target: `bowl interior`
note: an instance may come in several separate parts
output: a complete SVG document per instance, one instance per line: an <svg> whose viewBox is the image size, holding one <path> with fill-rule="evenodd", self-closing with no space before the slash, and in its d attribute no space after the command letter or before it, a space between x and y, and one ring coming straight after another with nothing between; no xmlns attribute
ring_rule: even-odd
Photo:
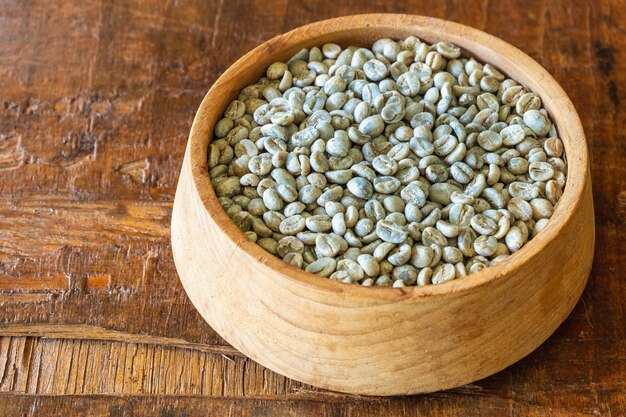
<svg viewBox="0 0 626 417"><path fill-rule="evenodd" d="M390 299L431 296L454 293L475 288L499 277L527 260L558 237L559 232L569 220L569 212L575 210L580 201L588 169L587 147L581 124L575 109L566 94L550 74L531 58L516 48L501 40L476 29L439 19L418 16L390 14L371 14L344 17L317 22L278 36L262 44L239 59L217 80L205 97L196 115L191 131L189 145L191 167L195 185L206 209L225 234L252 258L282 273L288 279L294 279L305 285L345 294L373 295ZM221 117L228 104L237 97L241 89L255 82L264 75L267 67L274 62L287 60L301 49L332 42L343 46L370 46L376 40L383 37L402 39L412 35L429 42L446 41L454 43L461 47L466 55L472 56L486 63L490 63L540 97L557 128L559 136L563 141L568 162L566 187L550 221L545 229L505 261L474 274L436 285L397 288L350 285L325 279L287 264L247 239L242 231L235 226L220 205L210 183L207 164L207 150L215 124Z"/></svg>

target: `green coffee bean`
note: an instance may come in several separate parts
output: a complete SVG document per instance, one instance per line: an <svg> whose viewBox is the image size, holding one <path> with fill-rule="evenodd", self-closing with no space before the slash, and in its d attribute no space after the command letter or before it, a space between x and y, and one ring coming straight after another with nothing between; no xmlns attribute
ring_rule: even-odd
<svg viewBox="0 0 626 417"><path fill-rule="evenodd" d="M530 178L534 181L538 181L545 182L551 179L554 175L555 171L552 165L546 162L534 162L529 165L528 170L528 174Z"/></svg>
<svg viewBox="0 0 626 417"><path fill-rule="evenodd" d="M420 223L419 223L423 230L426 227L434 227L441 218L441 211L438 207L434 207L434 203L428 203L429 205L433 205L434 208L431 210L427 210L428 206L424 206L421 213L427 213L426 217L424 217Z"/></svg>
<svg viewBox="0 0 626 417"><path fill-rule="evenodd" d="M532 209L532 218L535 220L543 219L547 219L551 217L553 213L554 209L553 205L546 199L541 198L537 198L530 201L530 205Z"/></svg>
<svg viewBox="0 0 626 417"><path fill-rule="evenodd" d="M314 215L306 218L305 222L307 229L313 232L326 232L332 229L332 219L327 215Z"/></svg>
<svg viewBox="0 0 626 417"><path fill-rule="evenodd" d="M365 272L361 265L356 261L349 259L343 259L337 262L337 271L346 271L353 281L358 281L364 278Z"/></svg>
<svg viewBox="0 0 626 417"><path fill-rule="evenodd" d="M350 179L347 183L347 187L350 192L357 197L367 199L371 198L373 193L374 189L371 183L367 179L359 177Z"/></svg>
<svg viewBox="0 0 626 417"><path fill-rule="evenodd" d="M298 199L305 204L310 204L316 201L322 194L322 190L315 186L311 185L304 185L300 190L298 194Z"/></svg>
<svg viewBox="0 0 626 417"><path fill-rule="evenodd" d="M370 50L329 44L300 51L288 63L275 62L266 70L266 77L243 89L217 122L208 148L207 167L216 195L229 216L248 238L291 264L339 281L382 286L426 285L461 277L502 261L545 227L565 188L567 168L564 147L538 97L491 66L463 56L459 47L441 41L431 46L411 36L404 41L378 40Z"/></svg>
<svg viewBox="0 0 626 417"><path fill-rule="evenodd" d="M429 226L422 231L422 243L429 246L434 246L443 247L448 243L446 238L440 231L433 227Z"/></svg>
<svg viewBox="0 0 626 417"><path fill-rule="evenodd" d="M563 192L561 186L556 180L551 180L546 183L545 188L545 192L547 200L553 205L557 204L561 197Z"/></svg>
<svg viewBox="0 0 626 417"><path fill-rule="evenodd" d="M415 285L417 281L418 273L417 269L411 265L402 265L394 268L392 272L391 279L395 280L393 285L394 287L411 285Z"/></svg>
<svg viewBox="0 0 626 417"><path fill-rule="evenodd" d="M341 238L337 235L333 234L325 234L321 233L316 237L315 247L316 253L321 257L335 257L341 252L342 246Z"/></svg>
<svg viewBox="0 0 626 417"><path fill-rule="evenodd" d="M375 59L373 59L366 62L363 66L363 70L368 79L375 81L379 81L385 78L388 74L388 70L386 65L382 62Z"/></svg>
<svg viewBox="0 0 626 417"><path fill-rule="evenodd" d="M388 253L387 259L392 265L397 266L403 265L409 261L412 254L412 250L411 245L407 244L403 244L393 249ZM382 243L388 243L387 241Z"/></svg>
<svg viewBox="0 0 626 417"><path fill-rule="evenodd" d="M434 164L428 166L425 171L425 177L432 183L438 183L446 181L448 178L448 169L445 165L441 164Z"/></svg>
<svg viewBox="0 0 626 417"><path fill-rule="evenodd" d="M432 268L426 267L420 270L418 274L416 285L421 286L423 286L431 284L431 278L433 274Z"/></svg>
<svg viewBox="0 0 626 417"><path fill-rule="evenodd" d="M215 186L215 191L218 196L232 197L239 194L241 191L241 187L240 180L236 177L229 177L219 183Z"/></svg>
<svg viewBox="0 0 626 417"><path fill-rule="evenodd" d="M438 284L446 282L452 280L456 278L456 271L453 265L448 263L446 263L436 267L433 272L431 280L432 284Z"/></svg>
<svg viewBox="0 0 626 417"><path fill-rule="evenodd" d="M383 194L391 194L397 191L401 187L401 182L396 178L392 176L381 176L383 177L378 177L374 179L373 183L373 187L376 192Z"/></svg>
<svg viewBox="0 0 626 417"><path fill-rule="evenodd" d="M372 166L376 171L382 175L389 176L395 174L398 168L397 162L392 158L387 155L379 155L374 158L372 162Z"/></svg>
<svg viewBox="0 0 626 417"><path fill-rule="evenodd" d="M462 184L468 184L473 178L475 174L472 168L467 164L463 162L454 162L450 168L450 174L454 180Z"/></svg>
<svg viewBox="0 0 626 417"><path fill-rule="evenodd" d="M288 203L294 202L298 196L298 192L294 186L287 184L279 184L275 190L275 191L282 200ZM272 209L269 205L268 208ZM265 192L264 195L265 197Z"/></svg>
<svg viewBox="0 0 626 417"><path fill-rule="evenodd" d="M486 188L483 192L483 196L490 206L493 206L499 209L504 207L508 201L508 197L504 194L499 189L495 188Z"/></svg>
<svg viewBox="0 0 626 417"><path fill-rule="evenodd" d="M426 203L428 196L428 190L423 183L416 181L411 181L406 187L401 190L401 196L403 200L418 207L423 207Z"/></svg>
<svg viewBox="0 0 626 417"><path fill-rule="evenodd" d="M511 253L513 253L520 249L524 243L524 239L521 231L516 225L510 228L505 237L505 242L507 247Z"/></svg>
<svg viewBox="0 0 626 417"><path fill-rule="evenodd" d="M477 140L479 145L485 150L488 151L494 151L498 149L502 146L503 142L502 137L498 133L488 130L479 133Z"/></svg>
<svg viewBox="0 0 626 417"><path fill-rule="evenodd" d="M302 255L298 253L294 253L293 252L286 254L283 258L284 261L298 268L302 269L304 261Z"/></svg>
<svg viewBox="0 0 626 417"><path fill-rule="evenodd" d="M513 182L509 185L508 190L511 196L520 198L526 201L529 201L539 196L540 189L534 184L522 182Z"/></svg>
<svg viewBox="0 0 626 417"><path fill-rule="evenodd" d="M385 125L383 118L379 115L374 115L366 118L360 123L358 129L362 134L375 137L383 132Z"/></svg>
<svg viewBox="0 0 626 417"><path fill-rule="evenodd" d="M539 136L545 136L548 132L550 130L551 124L549 120L543 113L538 110L528 110L523 113L523 119L525 124L535 133Z"/></svg>
<svg viewBox="0 0 626 417"><path fill-rule="evenodd" d="M258 236L265 237L270 237L273 233L273 231L264 223L262 219L258 218L255 218L252 222L252 227L254 231Z"/></svg>
<svg viewBox="0 0 626 417"><path fill-rule="evenodd" d="M256 243L264 249L272 254L276 255L277 253L276 249L277 247L277 241L271 238L260 238L262 239L258 239Z"/></svg>
<svg viewBox="0 0 626 417"><path fill-rule="evenodd" d="M450 196L451 202L455 204L471 205L474 201L474 197L467 195L463 193L455 192L453 192Z"/></svg>
<svg viewBox="0 0 626 417"><path fill-rule="evenodd" d="M442 220L438 220L436 223L436 229L447 238L452 238L457 237L460 231L460 228L456 225L447 222Z"/></svg>
<svg viewBox="0 0 626 417"><path fill-rule="evenodd" d="M427 246L423 246L419 245L413 247L411 256L410 263L417 268L424 268L432 264L435 255L434 251L431 247Z"/></svg>
<svg viewBox="0 0 626 417"><path fill-rule="evenodd" d="M286 236L278 241L276 249L278 256L283 258L289 253L296 253L301 254L304 250L304 243L295 237L293 236Z"/></svg>
<svg viewBox="0 0 626 417"><path fill-rule="evenodd" d="M539 97L532 93L527 93L520 96L519 97L515 105L516 111L519 115L523 116L527 111L532 110L539 110L541 106L541 101Z"/></svg>
<svg viewBox="0 0 626 417"><path fill-rule="evenodd" d="M324 277L328 277L335 271L336 265L336 260L330 257L321 257L308 265L305 270Z"/></svg>
<svg viewBox="0 0 626 417"><path fill-rule="evenodd" d="M531 219L533 215L533 211L531 205L525 200L519 197L512 197L507 204L507 208L516 220L520 220L527 221Z"/></svg>
<svg viewBox="0 0 626 417"><path fill-rule="evenodd" d="M485 257L492 256L496 251L498 242L494 236L490 236L480 235L474 242L474 249L477 254L481 256L487 256Z"/></svg>
<svg viewBox="0 0 626 417"><path fill-rule="evenodd" d="M387 220L379 220L376 225L376 233L383 241L397 244L405 241L408 236L408 230L406 226L396 224Z"/></svg>
<svg viewBox="0 0 626 417"><path fill-rule="evenodd" d="M454 264L460 263L463 259L463 254L460 249L451 246L447 246L442 249L442 258L445 262L449 263Z"/></svg>
<svg viewBox="0 0 626 417"><path fill-rule="evenodd" d="M497 230L497 226L496 222L483 214L477 214L471 218L470 223L471 227L480 235L493 235Z"/></svg>
<svg viewBox="0 0 626 417"><path fill-rule="evenodd" d="M463 191L460 188L452 184L448 183L437 183L431 185L429 189L429 199L434 202L445 205L451 204L451 194L455 192L460 193Z"/></svg>
<svg viewBox="0 0 626 417"><path fill-rule="evenodd" d="M268 209L274 211L279 211L283 209L284 203L281 197L276 188L272 188L266 190L263 194L262 198L265 205Z"/></svg>

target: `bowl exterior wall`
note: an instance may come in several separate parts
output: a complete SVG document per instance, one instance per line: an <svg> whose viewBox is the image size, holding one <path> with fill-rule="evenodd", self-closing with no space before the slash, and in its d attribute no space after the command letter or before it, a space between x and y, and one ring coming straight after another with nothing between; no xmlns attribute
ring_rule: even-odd
<svg viewBox="0 0 626 417"><path fill-rule="evenodd" d="M176 194L172 219L172 246L177 269L187 294L204 319L229 343L257 362L288 377L320 387L358 394L387 395L423 393L454 387L491 375L524 357L546 340L566 318L580 297L591 269L594 243L593 203L584 136L574 109L558 85L539 93L550 113L567 112L574 119L561 121L570 125L562 133L568 155L582 160L570 160L570 194L555 216L562 216L537 237L532 248L523 248L510 262L490 268L469 285L474 276L430 290L419 288L370 289L332 282L317 277L293 278L303 274L260 249L246 239L220 208L206 173L206 152L210 134L221 110L232 97L216 95L220 88L237 91L260 75L245 73L230 87L220 78L198 111L187 148ZM364 44L375 34L397 37L423 33L456 42L488 62L502 41L489 45L494 38L475 30L433 19L410 16L389 15L343 18L334 25L317 28L321 35L306 31L313 45L342 36ZM276 56L299 49L306 38L298 33L284 35L277 41L270 41L269 51ZM533 78L533 68L511 69L501 66L508 74L518 79ZM238 61L222 78L244 73ZM356 28L365 27L368 35L346 34L351 25ZM536 92L554 80L539 77ZM340 34L327 33L330 26L341 27Z"/></svg>

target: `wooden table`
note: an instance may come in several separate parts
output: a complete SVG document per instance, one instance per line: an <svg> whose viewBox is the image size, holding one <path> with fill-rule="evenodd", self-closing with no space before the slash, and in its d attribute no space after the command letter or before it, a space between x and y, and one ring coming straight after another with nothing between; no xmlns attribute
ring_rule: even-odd
<svg viewBox="0 0 626 417"><path fill-rule="evenodd" d="M620 416L626 414L626 184L626 102L626 9L620 1L393 1L353 2L311 1L143 1L73 0L62 2L0 0L0 339L0 415L115 415L350 416L433 415L456 416ZM197 314L179 284L172 260L169 239L170 210L192 115L212 82L240 55L270 37L308 22L339 15L378 11L434 15L478 27L519 47L543 64L564 87L579 111L590 145L597 228L595 265L588 286L571 316L543 346L519 363L487 379L449 391L404 398L363 398L319 390L276 374L247 359L225 343Z"/></svg>

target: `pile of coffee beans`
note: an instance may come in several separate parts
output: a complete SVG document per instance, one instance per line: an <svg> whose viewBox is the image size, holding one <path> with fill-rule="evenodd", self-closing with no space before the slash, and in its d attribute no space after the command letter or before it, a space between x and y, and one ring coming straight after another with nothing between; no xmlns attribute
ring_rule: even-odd
<svg viewBox="0 0 626 417"><path fill-rule="evenodd" d="M566 162L563 145L539 97L495 68L464 55L458 46L443 41L431 45L412 36L400 41L384 38L375 42L370 49L329 44L300 51L287 62L274 62L258 82L243 89L217 122L208 151L209 174L217 197L231 219L252 241L292 265L330 279L367 286L401 286L438 284L474 273L504 260L545 228L566 184Z"/></svg>

